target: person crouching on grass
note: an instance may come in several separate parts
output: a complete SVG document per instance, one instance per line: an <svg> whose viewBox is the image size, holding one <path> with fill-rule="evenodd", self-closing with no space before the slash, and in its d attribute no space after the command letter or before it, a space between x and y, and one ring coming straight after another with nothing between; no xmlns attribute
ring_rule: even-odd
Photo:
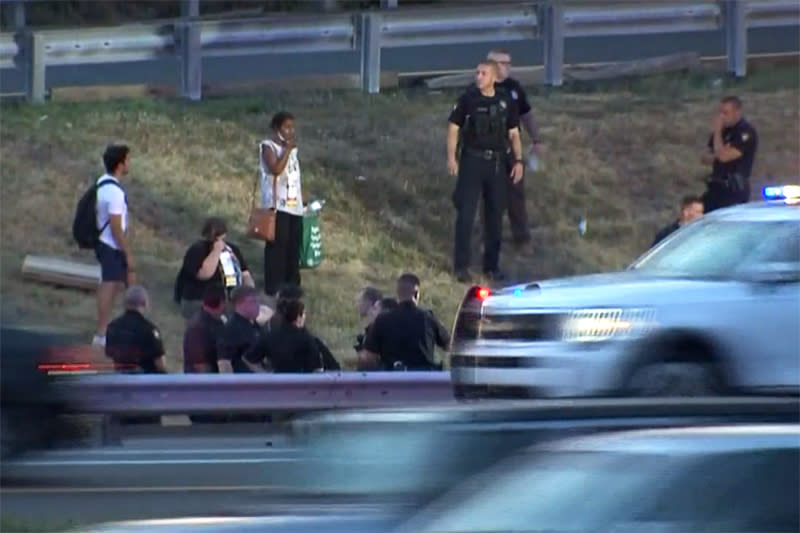
<svg viewBox="0 0 800 533"><path fill-rule="evenodd" d="M300 286L301 282L299 265L302 228L303 204L294 115L284 111L274 115L270 124L273 133L271 138L264 140L260 143L261 207L276 209L275 240L266 243L264 251L264 291L267 296L274 298L279 287L288 284Z"/></svg>

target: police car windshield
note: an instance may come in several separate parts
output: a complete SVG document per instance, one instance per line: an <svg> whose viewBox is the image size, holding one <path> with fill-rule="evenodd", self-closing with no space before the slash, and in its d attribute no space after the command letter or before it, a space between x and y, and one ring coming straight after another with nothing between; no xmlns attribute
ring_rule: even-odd
<svg viewBox="0 0 800 533"><path fill-rule="evenodd" d="M701 220L685 228L658 248L644 255L628 268L644 273L657 275L697 277L730 277L749 268L766 262L779 261L778 256L783 255L787 242L792 242L795 223L786 221L717 220Z"/></svg>

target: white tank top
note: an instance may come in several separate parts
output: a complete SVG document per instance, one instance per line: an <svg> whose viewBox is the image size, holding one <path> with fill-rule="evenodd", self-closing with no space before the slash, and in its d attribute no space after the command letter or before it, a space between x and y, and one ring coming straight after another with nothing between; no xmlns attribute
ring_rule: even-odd
<svg viewBox="0 0 800 533"><path fill-rule="evenodd" d="M301 175L296 146L290 154L286 165L283 171L277 178L277 183L275 189L275 198L273 198L273 183L274 177L263 160L262 153L259 153L259 166L261 174L261 207L273 207L280 211L301 216L304 212L301 185ZM278 158L282 157L285 148L271 139L260 142L260 150L271 149Z"/></svg>

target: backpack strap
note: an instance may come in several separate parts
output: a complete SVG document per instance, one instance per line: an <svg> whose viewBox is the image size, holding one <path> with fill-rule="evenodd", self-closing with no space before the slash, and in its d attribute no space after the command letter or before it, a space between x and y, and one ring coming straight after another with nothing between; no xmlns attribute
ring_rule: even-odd
<svg viewBox="0 0 800 533"><path fill-rule="evenodd" d="M119 183L119 182L113 179L105 179L96 184L95 189L95 196L98 190L102 187L109 184L113 184L120 188L124 194L124 190ZM99 232L101 235L110 224L110 216L108 221L104 224L102 228L99 228Z"/></svg>

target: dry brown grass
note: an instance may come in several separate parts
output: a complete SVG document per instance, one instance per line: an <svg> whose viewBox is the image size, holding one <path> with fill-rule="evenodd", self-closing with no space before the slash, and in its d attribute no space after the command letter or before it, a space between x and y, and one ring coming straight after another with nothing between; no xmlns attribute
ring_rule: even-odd
<svg viewBox="0 0 800 533"><path fill-rule="evenodd" d="M2 188L0 287L6 317L67 325L92 334L95 306L91 295L22 282L19 272L23 257L30 253L52 254L92 261L92 253L78 251L71 241L69 229L76 199L89 181L99 173L99 155L110 140L124 140L134 148L129 197L133 219L133 240L141 278L155 295L153 318L165 331L172 370L181 368L180 343L183 323L171 301L173 279L186 246L196 237L202 219L209 213L222 213L237 230L244 224L256 168L256 141L266 134L270 113L285 107L298 115L306 195L327 199L323 225L325 262L317 271L303 271L310 307L310 325L346 363L358 325L352 301L358 288L370 282L390 291L393 279L404 270L415 270L423 279L423 304L432 307L448 326L464 289L449 277L453 216L450 196L454 181L446 176L444 161L444 124L455 95L394 92L370 97L353 92L314 92L217 99L195 105L172 101L141 100L103 103L54 103L42 107L10 106L2 107L0 153ZM705 169L697 163L718 93L693 88L688 81L655 82L657 90L641 86L599 94L556 92L534 97L534 106L548 144L545 172L527 176L529 212L535 225L533 252L519 253L505 246L504 264L518 280L620 268L645 249L656 230L672 218L678 198L687 193L702 192ZM757 77L737 90L745 99L748 115L759 131L761 143L755 173L757 186L768 176L791 177L798 175L799 93L796 84L796 68L774 83ZM261 282L261 246L236 235ZM588 219L588 233L581 238L575 227L581 215Z"/></svg>

